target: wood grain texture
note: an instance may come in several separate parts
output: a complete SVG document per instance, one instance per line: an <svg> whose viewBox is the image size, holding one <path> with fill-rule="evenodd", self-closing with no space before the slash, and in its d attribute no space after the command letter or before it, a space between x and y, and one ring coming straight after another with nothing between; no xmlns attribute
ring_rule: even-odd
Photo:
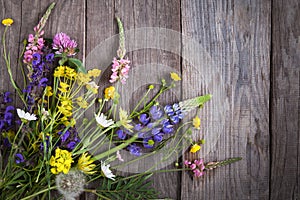
<svg viewBox="0 0 300 200"><path fill-rule="evenodd" d="M14 75L15 80L18 76L17 74L19 66L18 67L19 50L20 52L19 45L23 42L20 38L20 31L22 26L21 23L22 15L21 2L17 1L0 1L0 8L1 6L0 13L1 21L5 18L13 18L14 22L13 26L9 27L9 28L6 34L6 45L7 49L10 53L11 65L11 69ZM7 83L9 82L8 76L7 69L3 58L2 43L1 41L0 48L1 46L0 59L0 91L9 91L14 92L14 89L12 85ZM0 34L1 40L2 42L2 38L5 27L1 24L0 30Z"/></svg>
<svg viewBox="0 0 300 200"><path fill-rule="evenodd" d="M271 162L271 199L300 199L299 176L300 178L300 150L299 145L300 139L299 135L300 131L299 127L300 123L300 107L299 103L300 93L299 87L300 83L300 40L300 3L296 0L287 2L279 0L275 0L272 6L272 107L272 119L272 125Z"/></svg>
<svg viewBox="0 0 300 200"><path fill-rule="evenodd" d="M198 180L191 180L187 174L183 173L181 199L269 199L269 193L269 92L270 50L270 2L266 1L206 1L182 1L182 33L194 38L202 47L198 59L183 62L183 89L191 85L192 89L184 91L184 97L190 97L195 93L189 91L198 91L197 94L212 93L213 98L200 114L203 120L202 131L204 135L213 134L220 135L216 145L208 155L203 155L200 150L200 156L205 156L205 160L220 160L235 156L243 156L243 161L208 173ZM193 51L192 47L183 44L183 54ZM203 148L207 148L216 141L207 141ZM187 154L186 159L194 159L198 157ZM221 121L216 121L221 114ZM201 63L200 67L194 64Z"/></svg>
<svg viewBox="0 0 300 200"><path fill-rule="evenodd" d="M127 55L132 62L131 80L120 89L126 99L119 104L128 110L132 108L150 83L155 84L171 70L181 73L183 78L182 85L178 85L175 92L168 93L160 99L162 104L209 93L213 94L213 98L198 114L202 120L201 130L193 132L193 138L197 140L204 136L207 140L198 154L192 155L187 150L182 153L185 159L195 159L203 156L207 162L241 156L242 161L207 173L204 177L195 180L187 173L164 173L153 176L153 184L160 192L160 198L168 197L174 199L192 200L197 199L252 199L300 199L299 179L300 175L299 98L300 72L300 47L299 43L300 27L299 17L300 7L298 0L283 1L283 0L266 1L258 0L206 0L202 1L182 0L154 0L130 1L114 0L103 1L93 0L58 0L45 28L46 37L50 37L59 32L65 32L77 41L80 49L79 58L83 59L88 68L97 67L104 71L99 83L102 89L109 85L107 81L109 77L111 60L116 54L118 39L116 35L118 31L115 16L119 16L123 22L125 31L149 27L158 27L173 30L184 35L173 39L174 50L168 50L169 40L150 40L152 32L144 29L145 39L128 37L126 43ZM20 55L23 40L30 34L49 4L48 0L16 0L8 1L0 0L0 18L12 17L15 22L8 32L7 46L11 49L12 70L19 85L23 86L17 60ZM1 57L0 62L0 91L13 90L8 78L5 65ZM96 197L85 193L79 199L96 199ZM151 160L137 166L144 169ZM1 24L0 37L5 28ZM92 109L86 116L93 116ZM142 43L146 48L139 49ZM157 46L163 47L159 49L151 48ZM172 164L163 168L170 169ZM195 112L188 117L194 117Z"/></svg>

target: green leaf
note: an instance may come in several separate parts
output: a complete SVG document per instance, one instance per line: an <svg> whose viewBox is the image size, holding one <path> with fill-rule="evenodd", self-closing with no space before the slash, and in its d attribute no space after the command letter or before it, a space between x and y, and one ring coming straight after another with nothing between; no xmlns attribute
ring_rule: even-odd
<svg viewBox="0 0 300 200"><path fill-rule="evenodd" d="M61 57L63 58L59 60L59 65L62 66L68 61L68 58L66 57Z"/></svg>
<svg viewBox="0 0 300 200"><path fill-rule="evenodd" d="M87 73L87 72L84 66L83 67L83 63L78 59L73 58L69 58L68 61L68 63L70 66L75 68L77 72Z"/></svg>

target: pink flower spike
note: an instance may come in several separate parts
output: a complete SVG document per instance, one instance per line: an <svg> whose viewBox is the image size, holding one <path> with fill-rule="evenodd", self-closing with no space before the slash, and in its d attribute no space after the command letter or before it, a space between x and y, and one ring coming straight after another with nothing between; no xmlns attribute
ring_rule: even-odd
<svg viewBox="0 0 300 200"><path fill-rule="evenodd" d="M199 169L196 169L194 170L193 171L195 177L200 177L201 175L201 173Z"/></svg>
<svg viewBox="0 0 300 200"><path fill-rule="evenodd" d="M192 163L187 160L185 160L184 163L184 165L188 166Z"/></svg>
<svg viewBox="0 0 300 200"><path fill-rule="evenodd" d="M196 164L191 164L190 167L192 170L196 169Z"/></svg>
<svg viewBox="0 0 300 200"><path fill-rule="evenodd" d="M206 167L202 164L200 167L200 169L202 172L205 168Z"/></svg>
<svg viewBox="0 0 300 200"><path fill-rule="evenodd" d="M28 41L28 42L32 43L34 41L34 37L33 34L29 34Z"/></svg>

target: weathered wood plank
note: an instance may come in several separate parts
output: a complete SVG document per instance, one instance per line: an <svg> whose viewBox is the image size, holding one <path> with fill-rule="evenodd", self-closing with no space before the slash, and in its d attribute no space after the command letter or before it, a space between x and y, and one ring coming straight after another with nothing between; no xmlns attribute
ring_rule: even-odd
<svg viewBox="0 0 300 200"><path fill-rule="evenodd" d="M300 146L299 148L300 138L299 136L300 132L299 128L300 122L299 113L300 109L299 101L300 93L299 89L300 81L300 64L299 66L300 58L300 20L300 3L296 0L289 1L275 0L272 5L272 98L271 111L272 115L271 122L272 127L271 144L271 195L271 199L300 199L299 179L300 175Z"/></svg>
<svg viewBox="0 0 300 200"><path fill-rule="evenodd" d="M183 62L183 89L192 84L192 88L184 93L184 97L190 97L194 94L188 91L198 91L198 94L213 93L213 99L204 109L201 113L203 123L202 132L211 139L216 139L217 143L215 147L213 145L215 141L208 141L203 147L198 156L186 156L187 159L194 159L199 156L205 156L206 161L239 156L245 158L238 163L210 172L198 180L191 180L187 174L183 172L182 183L182 192L181 199L269 199L269 122L268 118L269 112L269 70L270 18L270 1L188 1L182 0L182 30L183 34L193 37L201 47L201 51L195 55L196 59ZM183 55L193 51L195 47L183 44ZM209 148L211 152L206 156L207 150L203 148ZM215 134L215 138L208 135Z"/></svg>
<svg viewBox="0 0 300 200"><path fill-rule="evenodd" d="M110 68L111 59L116 56L118 38L116 37L111 43L106 41L118 33L115 16L120 17L123 22L125 31L132 29L144 27L153 27L153 26L173 29L180 32L180 6L179 1L174 2L168 1L159 2L149 1L142 2L130 1L109 1L105 2L93 1L89 1L87 5L87 55L88 53L87 63L89 63L91 58L89 56L94 49L100 46L99 52L99 56L93 56L102 59L98 61L104 73L99 85L103 88L109 85L105 81L109 80ZM159 83L157 82L149 82L149 72L153 77L157 76L161 78L160 69L161 65L166 65L175 70L180 71L180 59L178 55L173 55L160 49L152 50L148 49L134 50L134 45L141 41L135 41L135 37L131 37L126 39L126 47L129 52L127 55L132 62L132 68L129 80L127 84L120 88L123 100L119 104L128 110L133 108L132 104L136 104L145 90L146 86L151 83ZM153 178L154 185L161 193L161 197L167 197L178 198L177 191L179 191L180 181L177 172L170 174L158 175ZM144 66L154 63L146 74L143 70ZM137 168L147 168L147 161ZM166 96L167 100L173 100L174 96ZM98 65L97 61L87 65L89 66ZM153 41L147 41L146 46L151 43ZM104 52L102 48L107 49ZM132 170L127 171L132 173ZM147 40L147 38L142 39Z"/></svg>
<svg viewBox="0 0 300 200"><path fill-rule="evenodd" d="M13 73L13 77L16 79L18 76L16 75L19 70L18 69L18 64L19 50L21 50L17 47L21 44L22 44L22 40L20 38L20 30L22 26L21 20L22 18L21 6L21 2L19 1L0 1L0 8L1 6L0 13L1 21L5 18L12 18L14 21L13 25L10 27L6 34L6 45L7 49L10 53L11 65L11 69ZM1 47L0 57L1 55L0 62L0 92L6 91L10 91L13 97L14 89L9 80L6 66L3 58L2 43L1 41L0 47ZM1 40L2 41L2 38L5 27L1 24L0 30L0 34Z"/></svg>

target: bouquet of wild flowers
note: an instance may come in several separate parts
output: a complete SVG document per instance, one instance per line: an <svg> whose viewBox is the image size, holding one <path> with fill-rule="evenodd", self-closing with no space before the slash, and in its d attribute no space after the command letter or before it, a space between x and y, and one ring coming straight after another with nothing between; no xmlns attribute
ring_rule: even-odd
<svg viewBox="0 0 300 200"><path fill-rule="evenodd" d="M192 128L198 129L200 125L200 119L197 115L192 121L179 125L188 112L193 109L202 107L204 103L211 99L211 95L202 96L172 104L163 106L158 103L157 99L161 94L175 86L175 82L181 80L177 73L170 73L172 82L168 84L164 79L157 94L149 102L149 91L153 90L155 86L151 85L131 113L119 107L118 102L121 97L117 89L119 84L125 84L130 67L130 61L124 57L126 53L124 46L124 35L121 21L117 18L118 25L120 30L120 47L118 51L118 57L112 60L112 73L109 81L112 85L106 88L103 96L99 95L99 87L96 82L102 72L98 69L86 70L79 59L74 58L78 51L76 41L72 39L65 33L57 33L53 39L45 39L43 29L54 6L54 2L49 7L39 23L34 29L34 34L30 34L24 47L22 72L24 77L25 88L20 88L13 78L9 53L6 47L6 31L13 23L12 19L4 19L1 24L6 25L2 40L3 55L11 82L23 105L13 106L10 92L2 92L0 98L0 179L1 199L38 199L63 197L67 199L73 199L84 191L93 193L102 199L147 199L156 198L157 192L146 182L154 171L150 169L144 172L128 177L123 177L112 172L119 166L110 167L111 161L118 160L122 166L142 159L149 154L155 154L162 149L166 155L161 159L166 159L175 152L181 149L184 139L188 138ZM205 164L202 159L191 161L185 161L183 167L175 170L189 170L197 177L202 176L205 170L231 163L240 158L219 162L212 162ZM188 140L192 145L190 152L195 153L199 150L204 141L195 142ZM137 157L133 160L127 160L119 153L122 149ZM93 112L93 117L89 119L85 118L84 114ZM169 142L173 148L163 149ZM52 190L58 190L60 193L53 193ZM89 184L98 180L98 184Z"/></svg>

